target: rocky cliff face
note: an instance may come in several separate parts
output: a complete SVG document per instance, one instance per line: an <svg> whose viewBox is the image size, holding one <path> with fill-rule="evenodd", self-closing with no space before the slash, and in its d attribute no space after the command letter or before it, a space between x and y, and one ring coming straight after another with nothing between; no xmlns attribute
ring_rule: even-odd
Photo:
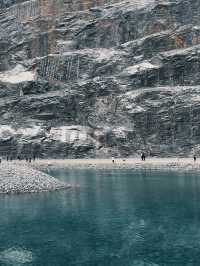
<svg viewBox="0 0 200 266"><path fill-rule="evenodd" d="M113 0L2 0L0 6L0 154L5 155L34 155L44 157L81 157L86 156L95 157L115 155L122 156L134 155L144 150L152 155L164 156L177 154L186 155L200 151L200 28L199 20L200 10L199 0L131 0L127 1Z"/></svg>

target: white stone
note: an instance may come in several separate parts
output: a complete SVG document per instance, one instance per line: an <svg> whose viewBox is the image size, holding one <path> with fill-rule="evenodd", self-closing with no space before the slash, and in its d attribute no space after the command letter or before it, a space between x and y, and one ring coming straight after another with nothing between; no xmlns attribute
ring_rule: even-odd
<svg viewBox="0 0 200 266"><path fill-rule="evenodd" d="M0 81L7 83L10 83L15 84L28 81L32 81L35 80L35 72L33 71L28 71L21 65L17 65L16 67L11 70L2 72L0 72Z"/></svg>

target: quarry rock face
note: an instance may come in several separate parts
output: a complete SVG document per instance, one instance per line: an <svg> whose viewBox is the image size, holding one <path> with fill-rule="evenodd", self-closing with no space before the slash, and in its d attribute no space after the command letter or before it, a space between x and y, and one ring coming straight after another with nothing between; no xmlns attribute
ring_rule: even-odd
<svg viewBox="0 0 200 266"><path fill-rule="evenodd" d="M0 154L4 156L15 156L64 157L86 157L133 156L143 151L151 155L160 156L189 155L193 153L200 153L200 24L199 20L200 8L199 0L133 0L125 1L115 0L111 1L105 0L3 0L0 5Z"/></svg>

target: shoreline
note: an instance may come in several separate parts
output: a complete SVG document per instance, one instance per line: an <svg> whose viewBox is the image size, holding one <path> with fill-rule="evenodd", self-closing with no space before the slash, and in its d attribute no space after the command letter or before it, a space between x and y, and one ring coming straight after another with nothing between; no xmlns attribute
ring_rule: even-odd
<svg viewBox="0 0 200 266"><path fill-rule="evenodd" d="M27 193L32 193L50 191L54 190L70 188L70 184L68 184L50 175L49 176L49 171L59 169L88 170L86 169L99 170L131 170L135 171L139 170L154 171L176 171L180 173L196 173L200 174L200 159L194 162L193 158L149 158L145 161L143 161L139 158L131 158L125 159L121 158L117 158L113 164L112 159L37 159L31 162L17 161L8 162L4 161L0 164L0 194Z"/></svg>
<svg viewBox="0 0 200 266"><path fill-rule="evenodd" d="M92 169L101 170L105 169L110 170L118 169L143 170L164 170L193 171L200 172L200 159L194 162L193 158L147 158L146 161L143 161L139 158L131 158L125 159L121 158L117 158L113 164L111 159L40 159L35 161L31 163L32 166L40 170L63 169Z"/></svg>

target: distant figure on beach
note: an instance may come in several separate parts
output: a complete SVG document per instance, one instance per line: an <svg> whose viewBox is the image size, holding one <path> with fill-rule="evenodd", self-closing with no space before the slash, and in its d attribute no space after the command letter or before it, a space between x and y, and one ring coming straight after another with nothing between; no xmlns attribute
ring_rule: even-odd
<svg viewBox="0 0 200 266"><path fill-rule="evenodd" d="M30 164L32 160L32 159L30 156L29 161Z"/></svg>
<svg viewBox="0 0 200 266"><path fill-rule="evenodd" d="M112 157L112 163L116 162L115 161L114 157Z"/></svg>
<svg viewBox="0 0 200 266"><path fill-rule="evenodd" d="M195 163L197 158L196 155L193 156L194 161Z"/></svg>
<svg viewBox="0 0 200 266"><path fill-rule="evenodd" d="M33 159L34 162L36 158L36 157L34 154Z"/></svg>
<svg viewBox="0 0 200 266"><path fill-rule="evenodd" d="M23 89L21 87L20 89L20 97L23 97L24 95Z"/></svg>
<svg viewBox="0 0 200 266"><path fill-rule="evenodd" d="M145 161L146 159L145 153L143 152L142 151L141 156L142 161Z"/></svg>

